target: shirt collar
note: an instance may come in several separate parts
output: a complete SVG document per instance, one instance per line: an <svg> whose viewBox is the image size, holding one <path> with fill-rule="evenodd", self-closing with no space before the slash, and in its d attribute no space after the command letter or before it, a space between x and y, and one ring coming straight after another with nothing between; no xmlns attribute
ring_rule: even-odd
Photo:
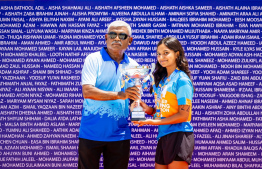
<svg viewBox="0 0 262 169"><path fill-rule="evenodd" d="M103 47L100 51L101 54L104 61L114 61L108 54L106 51L106 47ZM124 57L122 61L120 62L121 64L126 63L128 64L130 62L127 55L125 54L127 53L124 53Z"/></svg>

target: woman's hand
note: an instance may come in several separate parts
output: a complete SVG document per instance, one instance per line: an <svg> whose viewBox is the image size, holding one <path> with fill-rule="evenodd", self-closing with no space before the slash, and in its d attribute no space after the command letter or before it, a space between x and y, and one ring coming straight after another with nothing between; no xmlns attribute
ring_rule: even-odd
<svg viewBox="0 0 262 169"><path fill-rule="evenodd" d="M154 120L150 119L146 119L145 121L132 121L133 123L138 125L138 127L145 125L153 125L154 124Z"/></svg>
<svg viewBox="0 0 262 169"><path fill-rule="evenodd" d="M149 115L153 115L155 112L154 113L155 109L149 106L141 100L140 101L140 105L143 109L143 111Z"/></svg>
<svg viewBox="0 0 262 169"><path fill-rule="evenodd" d="M144 112L148 114L152 114L153 108L150 107L145 103L141 100L140 101L140 105L143 109Z"/></svg>
<svg viewBox="0 0 262 169"><path fill-rule="evenodd" d="M135 108L139 105L138 104L135 100L130 106L130 111L132 112L134 108Z"/></svg>
<svg viewBox="0 0 262 169"><path fill-rule="evenodd" d="M143 109L144 112L148 114L152 114L153 108L150 107L145 103L141 100L139 100L140 104L140 105ZM138 103L139 102L135 101L130 105L130 108L131 112L132 112L134 108L138 107Z"/></svg>

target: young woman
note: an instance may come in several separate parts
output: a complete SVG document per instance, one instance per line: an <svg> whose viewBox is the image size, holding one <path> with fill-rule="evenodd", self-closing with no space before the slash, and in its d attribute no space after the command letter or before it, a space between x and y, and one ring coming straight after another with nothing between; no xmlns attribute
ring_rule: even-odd
<svg viewBox="0 0 262 169"><path fill-rule="evenodd" d="M146 113L154 116L154 119L148 119L144 121L133 121L134 124L138 124L139 127L147 124L152 125L159 125L158 132L158 143L156 151L155 164L155 169L188 169L188 166L191 162L192 154L194 147L194 141L193 128L190 123L191 119L192 101L194 89L192 82L187 60L184 54L184 51L179 41L175 38L171 37L167 37L160 41L157 46L157 59L156 68L153 74L155 83L151 89L155 97L156 107L154 108L148 106L143 102L140 103ZM136 105L132 105L131 108L135 106Z"/></svg>

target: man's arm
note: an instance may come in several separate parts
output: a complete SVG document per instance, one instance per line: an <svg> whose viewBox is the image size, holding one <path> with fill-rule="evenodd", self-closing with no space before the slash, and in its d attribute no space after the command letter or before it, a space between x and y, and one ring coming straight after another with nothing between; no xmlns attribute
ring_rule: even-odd
<svg viewBox="0 0 262 169"><path fill-rule="evenodd" d="M138 88L134 86L135 87L130 87L125 90L125 92L120 91L120 92L105 91L97 88L92 85L83 85L82 88L83 97L86 99L101 100L115 100L120 99L124 100L128 98L134 100L140 99L139 98L139 90Z"/></svg>

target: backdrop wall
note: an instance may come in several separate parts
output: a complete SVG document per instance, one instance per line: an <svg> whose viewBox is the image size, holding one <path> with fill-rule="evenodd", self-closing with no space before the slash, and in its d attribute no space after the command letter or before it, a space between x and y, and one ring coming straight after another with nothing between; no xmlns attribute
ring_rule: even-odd
<svg viewBox="0 0 262 169"><path fill-rule="evenodd" d="M195 134L195 149L191 168L262 168L262 122L262 86L262 43L261 39L262 17L262 2L253 0L235 1L231 0L215 2L203 1L160 2L144 1L120 2L84 1L0 1L0 130L0 168L77 168L78 131L81 118L82 105L81 70L84 60L89 54L100 50L105 44L104 36L109 23L115 20L123 20L131 24L134 41L125 53L142 65L149 65L156 62L156 45L159 40L167 36L173 36L180 40L185 50L190 66L196 91L194 95L192 122ZM147 126L138 128L130 123L132 133L130 162L128 168L154 168L154 158L156 146L157 127ZM149 91L145 90L142 99L153 107L154 101Z"/></svg>

